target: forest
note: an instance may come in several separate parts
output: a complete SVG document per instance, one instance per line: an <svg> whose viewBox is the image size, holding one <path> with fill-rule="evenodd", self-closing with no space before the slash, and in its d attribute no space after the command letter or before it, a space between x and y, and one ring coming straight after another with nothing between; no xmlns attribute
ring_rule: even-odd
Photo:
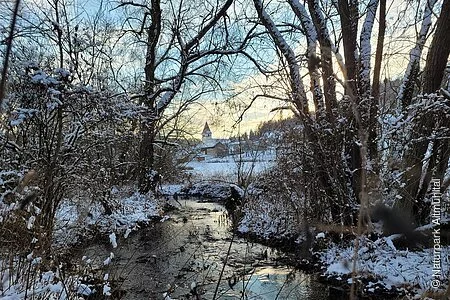
<svg viewBox="0 0 450 300"><path fill-rule="evenodd" d="M0 110L0 299L359 299L450 299L450 61L450 0L163 0L0 0L0 57L1 63ZM228 137L216 138L221 127ZM257 111L264 120L251 120Z"/></svg>

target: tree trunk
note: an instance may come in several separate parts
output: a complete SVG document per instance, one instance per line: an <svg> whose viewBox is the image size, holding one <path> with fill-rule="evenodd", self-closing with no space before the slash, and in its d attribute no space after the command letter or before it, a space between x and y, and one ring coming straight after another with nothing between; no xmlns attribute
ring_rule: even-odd
<svg viewBox="0 0 450 300"><path fill-rule="evenodd" d="M359 17L357 0L338 0L338 7L341 24L345 63L346 80L345 85L345 94L350 98L350 102L353 102L356 107L359 105L359 97L357 91L357 51L358 21ZM358 138L358 130L355 118L350 105L349 110L345 113L348 120L348 128L345 139L346 142L345 151L349 157L348 163L351 173L352 181L352 188L356 197L359 202L359 197L361 190L361 158L360 147L357 142Z"/></svg>
<svg viewBox="0 0 450 300"><path fill-rule="evenodd" d="M402 205L409 213L414 213L417 223L422 223L424 220L424 214L420 212L426 210L426 205L424 199L436 165L440 166L440 172L442 172L442 164L448 161L448 149L441 148L448 143L444 143L440 140L435 140L424 178L424 182L420 186L420 180L422 176L422 167L429 142L424 138L431 134L433 128L441 126L449 125L448 116L436 116L417 121L421 123L420 129L415 133L412 139L421 139L413 145L406 155L405 159L406 165L409 169L405 171L404 181L406 184L403 194ZM428 94L436 92L440 87L444 74L445 67L450 53L450 37L448 34L448 28L450 28L450 0L444 0L442 7L440 16L437 21L436 26L436 31L431 44L427 57L424 73L423 94Z"/></svg>
<svg viewBox="0 0 450 300"><path fill-rule="evenodd" d="M294 52L285 40L270 17L266 12L262 4L261 0L254 0L254 4L261 22L265 27L272 38L275 44L287 61L289 70L289 74L292 90L292 96L294 104L299 112L298 116L303 124L305 137L308 142L307 147L311 147L313 153L314 177L318 181L321 191L323 191L323 197L326 201L331 213L333 220L339 222L350 222L350 218L345 219L344 212L348 206L349 200L347 197L339 197L337 188L332 176L334 168L330 170L330 161L337 162L329 157L330 152L327 146L327 141L321 140L321 133L315 127L314 121L311 117L306 104L306 100L303 85L299 71L299 65ZM336 147L332 149L335 151Z"/></svg>
<svg viewBox="0 0 450 300"><path fill-rule="evenodd" d="M423 81L424 79L423 90L424 94L434 93L438 91L441 85L443 79L445 67L446 67L450 51L450 36L449 32L450 26L450 0L444 0L442 5L440 17L438 19L436 25L436 30L428 53L424 70Z"/></svg>
<svg viewBox="0 0 450 300"><path fill-rule="evenodd" d="M343 45L346 71L347 76L346 91L346 95L356 95L357 65L356 55L357 51L357 42L358 20L358 0L339 0L338 5L339 12L342 30Z"/></svg>
<svg viewBox="0 0 450 300"><path fill-rule="evenodd" d="M315 26L320 45L321 55L321 59L320 63L323 71L322 74L322 79L324 88L325 104L326 114L328 122L334 123L335 115L337 107L336 90L336 81L334 76L332 54L332 45L326 25L320 10L319 3L315 0L308 0L308 5L312 20Z"/></svg>
<svg viewBox="0 0 450 300"><path fill-rule="evenodd" d="M155 86L155 74L157 54L157 46L161 31L161 13L160 0L151 0L151 23L147 31L147 45L145 67L145 82L144 93L145 95L142 100L142 104L144 104L147 110L147 114L141 122L141 139L139 155L139 170L138 174L139 188L141 193L146 193L153 189L154 191L153 182L150 173L154 166L154 142L157 131L156 129L157 115L154 96Z"/></svg>
<svg viewBox="0 0 450 300"><path fill-rule="evenodd" d="M373 80L372 87L372 99L370 104L369 121L368 150L370 159L376 160L378 153L377 148L378 116L378 112L380 89L380 80L381 66L383 55L383 50L385 34L386 24L386 0L380 0L379 23L379 27L375 59Z"/></svg>
<svg viewBox="0 0 450 300"><path fill-rule="evenodd" d="M269 34L287 62L289 70L290 84L292 91L293 102L296 106L302 117L301 121L306 123L309 122L310 115L308 107L306 95L301 78L298 62L295 54L293 50L286 41L270 17L265 10L261 0L253 0L255 8L262 23L267 29Z"/></svg>
<svg viewBox="0 0 450 300"><path fill-rule="evenodd" d="M307 44L307 51L308 63L307 63L310 79L310 90L313 96L313 100L315 107L316 112L316 116L319 120L323 119L324 109L322 89L320 85L319 64L319 60L316 55L317 37L317 33L314 27L314 25L309 17L303 4L302 4L297 0L287 0L296 15L299 19L306 36Z"/></svg>
<svg viewBox="0 0 450 300"><path fill-rule="evenodd" d="M419 32L415 46L410 52L410 56L408 65L405 73L404 78L399 90L397 98L400 105L404 112L410 104L413 98L413 94L415 86L416 80L418 76L420 68L420 60L429 30L432 24L431 18L433 14L433 8L438 0L428 0L425 6L420 32Z"/></svg>

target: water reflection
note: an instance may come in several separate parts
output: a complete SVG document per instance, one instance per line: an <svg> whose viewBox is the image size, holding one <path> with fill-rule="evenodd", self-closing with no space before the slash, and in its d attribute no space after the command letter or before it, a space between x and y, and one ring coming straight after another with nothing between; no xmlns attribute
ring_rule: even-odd
<svg viewBox="0 0 450 300"><path fill-rule="evenodd" d="M221 281L216 294L216 299L325 299L327 296L325 287L316 281L314 277L294 270L282 262L286 256L283 252L233 236L229 229L230 223L222 205L215 203L206 203L193 200L182 200L177 204L177 209L169 213L170 218L164 222L159 222L132 235L126 240L119 240L119 247L114 250L116 258L109 271L118 281L120 289L126 292L124 299L163 299L163 293L168 293L172 299L213 299L219 277ZM109 245L98 244L85 249L86 255L98 256L111 250Z"/></svg>

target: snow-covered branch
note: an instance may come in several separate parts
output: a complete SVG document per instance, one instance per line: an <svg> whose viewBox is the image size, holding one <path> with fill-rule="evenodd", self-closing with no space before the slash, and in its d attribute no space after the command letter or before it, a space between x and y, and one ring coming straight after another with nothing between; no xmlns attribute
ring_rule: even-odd
<svg viewBox="0 0 450 300"><path fill-rule="evenodd" d="M298 62L295 53L286 41L271 18L264 9L263 4L261 0L253 0L256 9L259 17L262 23L265 27L277 47L281 52L286 60L287 61L290 73L291 85L293 96L294 101L299 108L305 116L309 115L306 96L303 83L300 74Z"/></svg>
<svg viewBox="0 0 450 300"><path fill-rule="evenodd" d="M297 0L288 0L288 2L294 12L299 19L304 29L308 47L308 53L316 53L317 41L317 33L314 27L314 25L306 10L304 5Z"/></svg>
<svg viewBox="0 0 450 300"><path fill-rule="evenodd" d="M437 0L427 0L426 3L422 21L421 28L416 41L415 47L410 50L409 57L409 61L401 86L400 86L397 98L400 106L404 109L410 104L412 97L414 86L415 77L419 71L420 65L420 60L427 36L432 24L433 8L437 2Z"/></svg>
<svg viewBox="0 0 450 300"><path fill-rule="evenodd" d="M371 53L371 38L374 22L379 0L371 0L368 5L366 18L363 25L360 37L360 85L361 93L367 98L370 94L370 85Z"/></svg>

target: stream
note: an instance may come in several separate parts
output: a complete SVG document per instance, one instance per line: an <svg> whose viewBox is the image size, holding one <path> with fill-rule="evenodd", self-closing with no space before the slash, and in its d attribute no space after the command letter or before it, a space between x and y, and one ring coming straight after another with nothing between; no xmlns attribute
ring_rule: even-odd
<svg viewBox="0 0 450 300"><path fill-rule="evenodd" d="M326 299L328 295L326 286L318 282L314 275L306 274L289 266L289 255L278 250L237 237L229 231L230 223L225 208L218 203L183 200L176 202L172 200L175 210L167 213L169 218L162 222L157 222L132 234L126 239L118 236L118 247L113 250L110 244L94 243L82 251L89 257L97 257L103 261L112 251L115 256L108 270L110 279L116 280L122 293L121 299L164 299L165 295L173 299L213 299L216 293L215 299Z"/></svg>

